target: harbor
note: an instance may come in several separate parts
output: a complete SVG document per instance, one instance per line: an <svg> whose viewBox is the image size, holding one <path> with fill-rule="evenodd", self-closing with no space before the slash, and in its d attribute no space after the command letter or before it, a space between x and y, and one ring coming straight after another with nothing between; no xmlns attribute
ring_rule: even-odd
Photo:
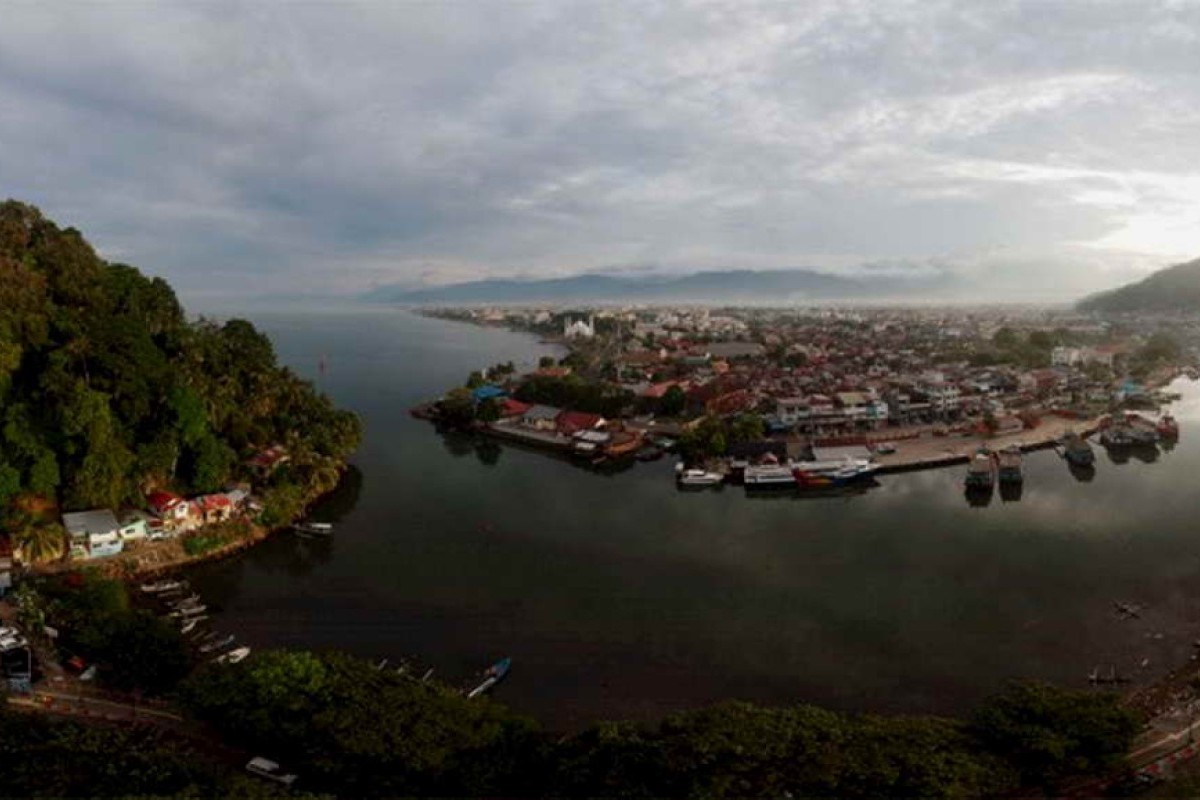
<svg viewBox="0 0 1200 800"><path fill-rule="evenodd" d="M221 614L213 625L262 651L277 647L340 648L372 660L406 655L466 692L481 683L480 670L508 655L514 672L491 691L501 701L562 731L598 719L651 719L730 696L767 703L814 703L836 709L958 714L1013 677L1035 678L1084 689L1094 668L1129 677L1128 690L1140 690L1189 661L1200 629L1191 599L1200 595L1190 480L1200 466L1200 394L1189 380L1165 387L1184 396L1169 407L1180 428L1179 442L1121 453L1088 436L1095 465L1079 471L1047 444L1070 426L1089 432L1097 419L1053 420L1017 435L1026 441L1021 499L978 508L964 501L965 461L988 436L896 438L897 457L955 457L949 468L878 471L873 486L798 491L752 490L722 482L716 488L675 491L675 455L596 466L569 453L467 432L442 431L405 413L485 360L535 364L544 350L527 336L402 315L357 327L344 319L279 321L270 331L288 363L316 365L306 354L329 352L328 392L361 410L371 433L355 461L363 482L313 508L311 518L336 525L333 537L275 536L232 558L187 569L193 589ZM1140 621L1123 620L1114 612L1113 599L1139 606ZM1012 438L1003 433L987 442L997 452Z"/></svg>

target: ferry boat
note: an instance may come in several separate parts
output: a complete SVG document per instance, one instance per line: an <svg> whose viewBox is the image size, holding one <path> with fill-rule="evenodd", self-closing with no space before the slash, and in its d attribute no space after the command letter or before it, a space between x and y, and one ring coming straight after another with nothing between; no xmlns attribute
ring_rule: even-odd
<svg viewBox="0 0 1200 800"><path fill-rule="evenodd" d="M511 657L505 657L488 668L484 674L484 680L469 692L465 695L469 699L474 698L486 692L502 680L507 675L510 670L512 661Z"/></svg>
<svg viewBox="0 0 1200 800"><path fill-rule="evenodd" d="M1061 445L1063 449L1063 457L1072 465L1079 467L1090 467L1094 465L1095 454L1090 444L1075 432L1069 432L1061 439Z"/></svg>
<svg viewBox="0 0 1200 800"><path fill-rule="evenodd" d="M793 473L796 483L800 488L841 486L868 478L878 469L878 465L866 459L847 458L840 460L812 461L801 461L793 464Z"/></svg>
<svg viewBox="0 0 1200 800"><path fill-rule="evenodd" d="M1007 447L1000 452L998 460L998 479L1001 484L1018 484L1023 482L1022 463L1022 454L1020 448L1015 446Z"/></svg>
<svg viewBox="0 0 1200 800"><path fill-rule="evenodd" d="M798 483L791 464L764 464L762 465L747 465L743 471L743 483L748 488L795 488Z"/></svg>
<svg viewBox="0 0 1200 800"><path fill-rule="evenodd" d="M964 484L968 490L979 489L991 489L995 481L995 460L989 451L982 449L974 455L969 464Z"/></svg>

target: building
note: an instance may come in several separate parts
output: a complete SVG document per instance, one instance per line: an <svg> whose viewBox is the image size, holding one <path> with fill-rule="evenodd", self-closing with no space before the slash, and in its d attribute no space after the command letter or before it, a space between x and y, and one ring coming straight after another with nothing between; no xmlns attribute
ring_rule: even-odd
<svg viewBox="0 0 1200 800"><path fill-rule="evenodd" d="M566 339L576 338L593 338L595 335L594 318L591 315L586 322L581 319L573 321L564 321L564 329L563 334Z"/></svg>
<svg viewBox="0 0 1200 800"><path fill-rule="evenodd" d="M121 527L112 511L107 509L97 509L87 511L67 513L63 515L63 524L68 533L70 541L71 557L76 558L95 558L115 555L123 551L123 541L121 537Z"/></svg>
<svg viewBox="0 0 1200 800"><path fill-rule="evenodd" d="M557 427L557 419L562 412L558 408L542 405L532 405L520 418L521 424L531 429L548 432L554 432Z"/></svg>

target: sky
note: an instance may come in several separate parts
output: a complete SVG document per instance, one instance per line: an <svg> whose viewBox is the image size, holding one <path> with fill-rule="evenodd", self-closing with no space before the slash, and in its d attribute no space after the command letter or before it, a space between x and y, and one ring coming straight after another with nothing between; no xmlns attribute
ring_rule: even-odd
<svg viewBox="0 0 1200 800"><path fill-rule="evenodd" d="M50 3L7 0L0 20L0 194L38 205L52 220L81 229L102 255L168 278L184 299L296 293L350 295L391 283L417 287L490 277L546 277L588 272L674 273L721 268L810 268L841 274L947 275L974 300L1067 300L1200 255L1200 2L856 2L574 2L180 3Z"/></svg>

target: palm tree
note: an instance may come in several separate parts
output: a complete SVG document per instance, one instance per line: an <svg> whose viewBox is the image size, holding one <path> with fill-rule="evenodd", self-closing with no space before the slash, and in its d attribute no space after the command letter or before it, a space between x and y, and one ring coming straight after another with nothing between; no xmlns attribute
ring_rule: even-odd
<svg viewBox="0 0 1200 800"><path fill-rule="evenodd" d="M20 550L25 561L33 563L61 558L65 550L65 531L58 524L38 524L26 519L13 535L14 542Z"/></svg>

